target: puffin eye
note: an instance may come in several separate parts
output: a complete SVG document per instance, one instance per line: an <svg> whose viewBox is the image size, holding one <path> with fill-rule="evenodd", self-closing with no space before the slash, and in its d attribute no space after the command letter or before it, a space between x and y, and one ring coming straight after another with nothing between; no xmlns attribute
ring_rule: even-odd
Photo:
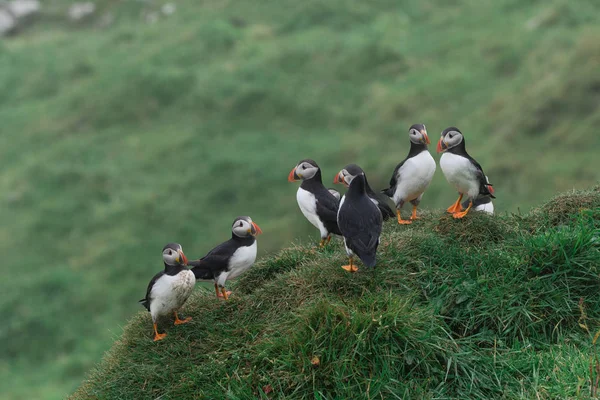
<svg viewBox="0 0 600 400"><path fill-rule="evenodd" d="M242 227L243 225L243 224L240 220L239 226Z"/></svg>
<svg viewBox="0 0 600 400"><path fill-rule="evenodd" d="M306 168L305 164L304 166L303 164L302 169L305 170Z"/></svg>
<svg viewBox="0 0 600 400"><path fill-rule="evenodd" d="M168 255L172 255L172 251L170 249L168 252Z"/></svg>

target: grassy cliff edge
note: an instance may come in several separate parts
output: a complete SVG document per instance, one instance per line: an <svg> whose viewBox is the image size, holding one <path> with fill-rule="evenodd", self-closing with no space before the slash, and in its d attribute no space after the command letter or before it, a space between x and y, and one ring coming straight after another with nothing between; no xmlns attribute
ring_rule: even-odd
<svg viewBox="0 0 600 400"><path fill-rule="evenodd" d="M164 321L168 336L163 342L152 343L150 314L140 311L125 328L122 336L72 397L76 399L208 398L212 399L283 398L534 398L582 398L590 395L590 365L595 349L592 343L600 315L600 185L588 190L562 194L527 214L492 216L476 213L457 221L440 211L423 212L422 219L412 225L399 227L392 220L385 225L376 268L350 275L338 267L346 260L338 240L325 250L317 250L314 243L297 244L259 262L232 287L234 294L229 302L216 300L211 290L197 289L184 308L183 315L193 317L191 324L175 327Z"/></svg>

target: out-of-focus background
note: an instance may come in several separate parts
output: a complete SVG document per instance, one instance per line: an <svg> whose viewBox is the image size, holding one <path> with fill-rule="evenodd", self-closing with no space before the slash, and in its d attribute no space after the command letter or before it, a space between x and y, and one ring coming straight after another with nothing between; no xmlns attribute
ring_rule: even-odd
<svg viewBox="0 0 600 400"><path fill-rule="evenodd" d="M412 123L425 122L434 147L442 128L457 125L466 136L468 152L480 162L497 191L496 209L501 213L522 211L562 190L592 186L600 177L600 3L596 0L555 0L351 1L111 0L89 2L16 0L0 2L0 203L0 273L0 378L4 399L59 399L69 394L120 333L129 316L138 311L149 280L162 266L160 249L166 242L179 241L190 258L198 257L230 235L230 224L237 215L251 215L264 231L258 243L262 255L297 240L317 239L316 231L300 214L295 201L296 184L287 183L287 175L299 159L311 157L321 165L326 185L331 187L334 174L348 162L361 164L376 190L386 186L394 168L408 153L407 129ZM456 198L439 169L421 205L426 209L448 207Z"/></svg>

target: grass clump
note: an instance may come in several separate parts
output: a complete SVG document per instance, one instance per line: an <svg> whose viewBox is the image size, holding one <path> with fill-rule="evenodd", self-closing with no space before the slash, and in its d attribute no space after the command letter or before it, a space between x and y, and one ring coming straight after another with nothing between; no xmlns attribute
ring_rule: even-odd
<svg viewBox="0 0 600 400"><path fill-rule="evenodd" d="M216 300L211 289L199 289L190 298L184 312L195 319L185 326L167 327L168 337L160 343L151 342L150 319L144 311L135 316L113 347L72 398L262 398L319 399L348 398L577 398L593 392L594 379L589 372L593 362L593 335L600 327L600 241L600 207L581 213L578 208L564 211L566 224L556 225L547 205L533 211L540 227L533 232L524 221L533 215L488 216L472 213L460 222L431 211L410 226L399 227L392 220L384 228L378 266L373 270L362 269L351 276L339 268L346 259L340 242L319 250L314 243L293 246L261 261L232 286L234 294L229 302ZM587 191L572 196L590 195Z"/></svg>

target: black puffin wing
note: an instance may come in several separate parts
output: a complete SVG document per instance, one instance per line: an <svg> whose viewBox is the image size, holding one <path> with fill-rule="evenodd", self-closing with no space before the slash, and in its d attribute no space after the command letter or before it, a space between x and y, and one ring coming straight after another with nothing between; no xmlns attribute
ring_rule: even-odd
<svg viewBox="0 0 600 400"><path fill-rule="evenodd" d="M382 215L384 221L395 215L394 211L391 209L387 203L387 199L383 196L381 194L375 193L367 182L365 182L366 186L366 190L368 197L374 201ZM385 190L381 192L387 192ZM393 191L391 195L393 197Z"/></svg>
<svg viewBox="0 0 600 400"><path fill-rule="evenodd" d="M319 217L329 231L333 233L340 234L337 224L337 213L339 205L339 200L333 196L326 188L325 191L320 193L318 199L316 203L316 212Z"/></svg>
<svg viewBox="0 0 600 400"><path fill-rule="evenodd" d="M469 156L468 157L475 168L476 172L476 177L478 181L480 186L479 193L481 195L486 195L495 198L494 193L493 185L489 183L488 179L483 170L481 166L476 160Z"/></svg>
<svg viewBox="0 0 600 400"><path fill-rule="evenodd" d="M232 241L230 240L217 246L199 260L190 261L188 265L193 267L192 269L197 279L211 279L218 275L220 272L224 271L228 268L229 260L235 250Z"/></svg>
<svg viewBox="0 0 600 400"><path fill-rule="evenodd" d="M376 201L376 204L382 214L383 220L387 220L391 217L395 216L395 214L391 207L388 205L387 201L384 197L379 194L375 193L371 190L368 194L370 198ZM393 192L392 195L393 197Z"/></svg>
<svg viewBox="0 0 600 400"><path fill-rule="evenodd" d="M358 209L350 204L345 203L343 208L340 212L338 218L338 224L346 240L348 247L355 251L361 252L368 251L376 246L378 242L382 227L382 215L378 208L374 207L365 208L362 212Z"/></svg>
<svg viewBox="0 0 600 400"><path fill-rule="evenodd" d="M407 157L395 167L391 179L390 178L389 188L381 191L385 194L389 197L393 197L395 189L399 181L399 172L402 167L408 158L409 157Z"/></svg>
<svg viewBox="0 0 600 400"><path fill-rule="evenodd" d="M395 214L391 207L385 202L380 200L379 199L378 206L379 210L382 214L383 220L386 220L394 216L395 216Z"/></svg>
<svg viewBox="0 0 600 400"><path fill-rule="evenodd" d="M160 271L162 272L157 273L151 280L148 285L146 294L145 298L139 301L149 312L150 310L151 292L154 285L164 274L164 271Z"/></svg>

